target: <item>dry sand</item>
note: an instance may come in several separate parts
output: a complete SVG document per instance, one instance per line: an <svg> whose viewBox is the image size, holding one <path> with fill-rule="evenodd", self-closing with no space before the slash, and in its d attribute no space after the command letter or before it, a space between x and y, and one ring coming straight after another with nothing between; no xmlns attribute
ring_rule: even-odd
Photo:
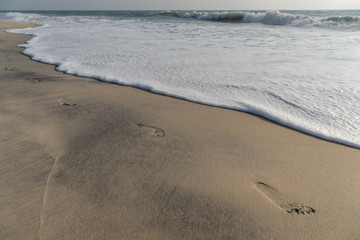
<svg viewBox="0 0 360 240"><path fill-rule="evenodd" d="M4 29L26 27L20 23L0 22L0 188L0 239L167 239L360 239L360 150L325 141L300 133L245 113L201 105L154 94L128 87L104 83L91 79L77 77L54 71L54 66L38 63L21 54L22 49L15 46L28 40L30 36L3 33Z"/></svg>

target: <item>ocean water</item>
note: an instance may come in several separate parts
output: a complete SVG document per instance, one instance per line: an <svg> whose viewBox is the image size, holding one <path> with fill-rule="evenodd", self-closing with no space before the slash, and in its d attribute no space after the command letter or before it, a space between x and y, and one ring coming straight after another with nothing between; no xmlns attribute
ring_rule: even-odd
<svg viewBox="0 0 360 240"><path fill-rule="evenodd" d="M43 24L41 27L16 30L9 30L9 32L35 35L32 39L23 45L25 54L30 56L35 60L56 65L58 70L71 74L96 78L102 81L137 87L159 93L205 104L239 110L259 115L287 126L325 139L360 148L360 11L103 11L79 12L47 11L45 12L0 12L0 19Z"/></svg>

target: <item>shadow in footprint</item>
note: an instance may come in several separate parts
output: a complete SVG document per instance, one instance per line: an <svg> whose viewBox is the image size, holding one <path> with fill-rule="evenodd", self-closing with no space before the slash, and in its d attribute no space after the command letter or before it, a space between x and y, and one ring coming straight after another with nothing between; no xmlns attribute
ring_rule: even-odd
<svg viewBox="0 0 360 240"><path fill-rule="evenodd" d="M152 134L157 137L164 137L165 135L165 134L164 130L161 129L153 126L141 123L138 123L137 126L141 128L149 128L154 130L154 132Z"/></svg>
<svg viewBox="0 0 360 240"><path fill-rule="evenodd" d="M31 84L36 84L41 82L41 80L33 78L29 78L26 80L29 80Z"/></svg>
<svg viewBox="0 0 360 240"><path fill-rule="evenodd" d="M64 99L59 99L59 105L63 107L73 107L77 106L76 104L71 102L70 100Z"/></svg>
<svg viewBox="0 0 360 240"><path fill-rule="evenodd" d="M257 182L254 187L260 192L269 200L275 205L281 209L286 211L288 213L293 213L305 215L311 214L316 212L315 209L309 206L305 205L301 203L294 202L289 200L289 198L283 194L273 187L265 183L261 182Z"/></svg>

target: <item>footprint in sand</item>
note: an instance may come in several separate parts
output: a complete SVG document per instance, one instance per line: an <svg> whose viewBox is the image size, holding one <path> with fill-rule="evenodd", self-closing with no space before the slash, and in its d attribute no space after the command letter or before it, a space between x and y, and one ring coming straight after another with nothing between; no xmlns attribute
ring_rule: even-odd
<svg viewBox="0 0 360 240"><path fill-rule="evenodd" d="M59 99L59 105L65 107L75 107L76 105L76 104L71 102L70 100L64 99Z"/></svg>
<svg viewBox="0 0 360 240"><path fill-rule="evenodd" d="M295 213L300 215L300 214L304 215L307 214L315 213L315 209L312 208L301 203L294 202L287 200L290 198L288 198L283 194L279 192L278 191L278 190L274 188L269 185L262 182L257 182L255 185L256 189L262 193L265 197L278 207L283 210L284 210L289 213Z"/></svg>
<svg viewBox="0 0 360 240"><path fill-rule="evenodd" d="M36 84L40 82L41 82L41 80L32 78L28 78L27 81L28 79L31 83L32 84Z"/></svg>
<svg viewBox="0 0 360 240"><path fill-rule="evenodd" d="M17 68L13 68L5 67L5 71L18 72L18 69Z"/></svg>
<svg viewBox="0 0 360 240"><path fill-rule="evenodd" d="M152 134L158 137L164 137L165 135L165 134L164 130L161 129L156 127L141 123L138 123L137 126L141 128L149 128L154 130L154 132Z"/></svg>

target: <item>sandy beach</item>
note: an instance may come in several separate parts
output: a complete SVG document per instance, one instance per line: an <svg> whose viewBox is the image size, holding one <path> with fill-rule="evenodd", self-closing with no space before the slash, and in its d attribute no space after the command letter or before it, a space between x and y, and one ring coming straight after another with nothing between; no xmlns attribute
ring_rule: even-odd
<svg viewBox="0 0 360 240"><path fill-rule="evenodd" d="M30 27L35 25L7 22L0 22L0 167L0 239L182 239L360 239L360 150L312 137L246 113L202 105L151 93L141 90L74 76L55 71L54 66L30 60L17 45L29 40L31 36L5 33L5 29Z"/></svg>

